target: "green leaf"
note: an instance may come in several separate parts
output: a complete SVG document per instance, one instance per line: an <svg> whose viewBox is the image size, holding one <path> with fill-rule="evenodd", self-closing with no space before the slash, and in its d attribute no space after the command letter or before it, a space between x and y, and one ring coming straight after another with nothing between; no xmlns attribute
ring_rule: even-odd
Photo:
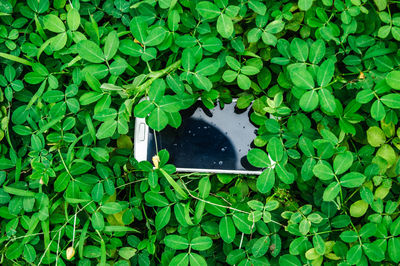
<svg viewBox="0 0 400 266"><path fill-rule="evenodd" d="M344 187L351 188L356 188L361 186L364 182L366 178L363 174L356 172L350 172L342 177L340 180L340 184Z"/></svg>
<svg viewBox="0 0 400 266"><path fill-rule="evenodd" d="M171 210L170 206L168 206L163 208L156 214L155 221L155 227L157 231L161 230L163 228L169 223L171 216Z"/></svg>
<svg viewBox="0 0 400 266"><path fill-rule="evenodd" d="M366 212L368 208L368 203L362 200L359 200L355 202L350 206L350 215L357 218L360 217L362 217Z"/></svg>
<svg viewBox="0 0 400 266"><path fill-rule="evenodd" d="M49 14L45 16L44 15L43 20L44 28L48 30L56 33L60 33L65 32L66 29L64 24L59 17L56 16L52 14Z"/></svg>
<svg viewBox="0 0 400 266"><path fill-rule="evenodd" d="M332 201L336 198L339 193L341 189L340 184L336 182L331 182L325 190L323 194L323 200L326 201Z"/></svg>
<svg viewBox="0 0 400 266"><path fill-rule="evenodd" d="M250 8L251 9L256 13L260 15L264 15L266 11L266 7L263 3L256 0L249 0L248 4Z"/></svg>
<svg viewBox="0 0 400 266"><path fill-rule="evenodd" d="M193 81L196 87L202 90L209 91L210 91L213 85L211 81L206 77L202 75L195 73L195 75L193 77Z"/></svg>
<svg viewBox="0 0 400 266"><path fill-rule="evenodd" d="M197 41L198 40L194 37L190 35L180 35L182 36L178 36L175 40L175 43L179 46L183 48L190 48L196 45Z"/></svg>
<svg viewBox="0 0 400 266"><path fill-rule="evenodd" d="M282 159L284 152L284 148L282 143L281 140L276 137L272 137L268 142L267 149L267 151L272 160L276 162L280 161Z"/></svg>
<svg viewBox="0 0 400 266"><path fill-rule="evenodd" d="M347 253L346 256L347 261L351 264L356 264L361 260L362 254L362 249L361 245L358 244L351 247Z"/></svg>
<svg viewBox="0 0 400 266"><path fill-rule="evenodd" d="M313 0L298 0L298 6L300 10L305 11L309 10L312 6L313 2Z"/></svg>
<svg viewBox="0 0 400 266"><path fill-rule="evenodd" d="M105 108L94 115L93 118L99 121L104 121L102 122L109 120L114 120L117 116L117 111L115 109L111 108Z"/></svg>
<svg viewBox="0 0 400 266"><path fill-rule="evenodd" d="M22 247L20 242L17 241L11 244L11 245L7 247L5 254L6 258L7 258L10 260L14 260L18 258L22 253L23 251L23 247Z"/></svg>
<svg viewBox="0 0 400 266"><path fill-rule="evenodd" d="M314 166L313 171L314 175L318 177L319 179L324 180L331 180L334 176L335 175L330 167L325 164L321 163L319 163Z"/></svg>
<svg viewBox="0 0 400 266"><path fill-rule="evenodd" d="M313 243L316 253L320 255L324 255L326 251L326 247L324 239L320 236L322 235L315 235L313 238ZM321 219L322 221L322 218Z"/></svg>
<svg viewBox="0 0 400 266"><path fill-rule="evenodd" d="M363 250L367 257L372 261L376 262L380 262L384 260L385 258L385 253L377 243L364 243L363 246Z"/></svg>
<svg viewBox="0 0 400 266"><path fill-rule="evenodd" d="M317 91L313 90L312 90L305 92L301 97L299 102L300 106L304 111L308 112L312 111L316 108L317 108L319 101L319 97Z"/></svg>
<svg viewBox="0 0 400 266"><path fill-rule="evenodd" d="M96 230L102 231L104 228L104 219L103 215L99 212L95 212L92 216L92 220L91 218L93 228Z"/></svg>
<svg viewBox="0 0 400 266"><path fill-rule="evenodd" d="M273 168L268 168L264 170L257 179L256 185L259 192L263 193L267 193L271 191L275 183L275 172Z"/></svg>
<svg viewBox="0 0 400 266"><path fill-rule="evenodd" d="M194 53L192 49L193 48L185 48L182 53L182 66L185 70L189 71L193 70L197 62L196 61Z"/></svg>
<svg viewBox="0 0 400 266"><path fill-rule="evenodd" d="M223 241L227 243L232 243L234 240L236 235L236 231L232 218L229 216L225 216L220 220L219 227L219 232Z"/></svg>
<svg viewBox="0 0 400 266"><path fill-rule="evenodd" d="M80 56L84 59L90 62L95 63L101 63L105 60L105 56L99 46L95 43L91 41L87 40L83 40L78 43L78 51Z"/></svg>
<svg viewBox="0 0 400 266"><path fill-rule="evenodd" d="M223 74L222 78L223 78L224 81L228 82L232 82L237 78L238 74L237 72L230 70L226 70Z"/></svg>
<svg viewBox="0 0 400 266"><path fill-rule="evenodd" d="M99 247L91 245L86 245L84 249L84 257L89 258L97 258L101 256L101 249Z"/></svg>
<svg viewBox="0 0 400 266"><path fill-rule="evenodd" d="M307 60L309 52L309 48L307 44L304 40L297 38L295 38L291 41L290 46L290 51L293 57L299 61L304 62Z"/></svg>
<svg viewBox="0 0 400 266"><path fill-rule="evenodd" d="M239 61L235 58L231 56L226 56L225 60L229 67L236 71L239 71L241 67L241 65Z"/></svg>
<svg viewBox="0 0 400 266"><path fill-rule="evenodd" d="M239 74L237 78L237 82L239 87L240 88L244 90L248 90L249 89L251 85L251 82L250 77L249 79L246 75L240 74Z"/></svg>
<svg viewBox="0 0 400 266"><path fill-rule="evenodd" d="M120 42L119 49L121 53L135 57L140 57L143 53L143 49L140 45L129 39L125 39Z"/></svg>
<svg viewBox="0 0 400 266"><path fill-rule="evenodd" d="M358 239L358 234L356 232L352 231L345 231L340 234L340 238L345 242L347 243L351 243L357 241Z"/></svg>
<svg viewBox="0 0 400 266"><path fill-rule="evenodd" d="M320 89L318 92L319 99L321 107L322 110L326 113L331 114L335 112L336 108L336 104L335 99L331 92L327 89Z"/></svg>
<svg viewBox="0 0 400 266"><path fill-rule="evenodd" d="M15 188L8 186L2 186L3 190L9 194L24 197L35 197L36 193L31 191Z"/></svg>
<svg viewBox="0 0 400 266"><path fill-rule="evenodd" d="M67 16L67 24L69 28L71 31L75 31L79 28L80 22L80 15L78 10L74 8L72 8L68 11Z"/></svg>
<svg viewBox="0 0 400 266"><path fill-rule="evenodd" d="M247 155L247 158L250 164L256 167L262 168L269 167L271 164L270 160L268 156L263 150L257 148L249 151Z"/></svg>
<svg viewBox="0 0 400 266"><path fill-rule="evenodd" d="M104 231L105 232L111 233L118 232L128 232L139 233L139 231L133 228L132 228L125 226L105 226Z"/></svg>
<svg viewBox="0 0 400 266"><path fill-rule="evenodd" d="M222 42L219 38L213 37L206 37L208 38L201 39L202 44L202 48L203 48L208 51L214 53L219 52L222 48Z"/></svg>
<svg viewBox="0 0 400 266"><path fill-rule="evenodd" d="M208 58L203 60L196 66L196 68L195 72L200 75L207 76L213 75L214 74L218 71L219 67L219 65L218 61L212 58Z"/></svg>
<svg viewBox="0 0 400 266"><path fill-rule="evenodd" d="M102 199L104 194L104 190L103 183L97 183L93 188L91 192L92 199L97 202L100 202Z"/></svg>
<svg viewBox="0 0 400 266"><path fill-rule="evenodd" d="M244 213L234 213L232 218L237 229L241 232L247 234L251 234L254 228L253 226L253 222L249 221L248 219L248 215Z"/></svg>
<svg viewBox="0 0 400 266"><path fill-rule="evenodd" d="M294 85L300 88L307 89L313 89L314 87L314 81L312 76L306 68L300 67L290 71L290 76L292 81Z"/></svg>
<svg viewBox="0 0 400 266"><path fill-rule="evenodd" d="M339 154L336 156L333 162L333 168L336 175L339 175L345 172L350 168L353 163L353 156L351 152L347 151L346 152Z"/></svg>
<svg viewBox="0 0 400 266"><path fill-rule="evenodd" d="M196 8L196 9L203 18L208 19L213 19L217 17L221 14L221 12L216 5L208 1L204 1L197 3Z"/></svg>
<svg viewBox="0 0 400 266"><path fill-rule="evenodd" d="M4 170L9 169L15 167L15 162L14 164L11 160L4 158L0 158L0 170Z"/></svg>
<svg viewBox="0 0 400 266"><path fill-rule="evenodd" d="M155 106L151 101L147 100L144 100L142 101L136 105L134 109L134 113L135 117L144 118L155 108Z"/></svg>
<svg viewBox="0 0 400 266"><path fill-rule="evenodd" d="M233 34L234 28L232 20L230 17L224 14L221 14L218 18L216 28L217 26L217 30L220 35L225 38L228 38Z"/></svg>
<svg viewBox="0 0 400 266"><path fill-rule="evenodd" d="M383 102L381 103L385 104L387 107L395 109L400 109L400 94L392 93L393 94L389 94L385 95L379 99Z"/></svg>
<svg viewBox="0 0 400 266"><path fill-rule="evenodd" d="M200 179L198 189L199 187L199 197L203 199L207 198L209 196L211 189L211 183L208 177L202 177L204 178Z"/></svg>
<svg viewBox="0 0 400 266"><path fill-rule="evenodd" d="M379 100L377 100L372 104L371 109L371 115L375 120L379 121L383 119L385 117L386 113L385 109L381 101Z"/></svg>
<svg viewBox="0 0 400 266"><path fill-rule="evenodd" d="M257 258L265 255L269 248L270 240L269 236L264 236L255 241L255 242L252 247L252 250L253 256Z"/></svg>
<svg viewBox="0 0 400 266"><path fill-rule="evenodd" d="M367 131L367 139L369 144L374 147L378 147L385 143L386 141L386 137L382 129L378 127L374 126L371 126Z"/></svg>
<svg viewBox="0 0 400 266"><path fill-rule="evenodd" d="M156 27L149 31L149 33L144 43L145 45L150 46L156 46L162 43L164 40L166 36L167 32L164 28L164 27L159 26L161 27Z"/></svg>
<svg viewBox="0 0 400 266"><path fill-rule="evenodd" d="M56 192L60 192L64 191L67 187L70 181L71 177L67 172L62 172L57 178L54 183L54 189Z"/></svg>
<svg viewBox="0 0 400 266"><path fill-rule="evenodd" d="M400 90L400 71L391 71L391 72L387 74L386 79L387 84L392 88L398 90Z"/></svg>
<svg viewBox="0 0 400 266"><path fill-rule="evenodd" d="M147 37L147 30L148 26L147 23L144 22L144 18L142 17L133 17L129 24L130 28L130 30L135 38L142 44L144 44Z"/></svg>
<svg viewBox="0 0 400 266"><path fill-rule="evenodd" d="M122 208L120 204L116 202L106 202L108 203L103 203L105 204L101 206L101 212L102 210L105 214L109 215L121 212L122 210Z"/></svg>
<svg viewBox="0 0 400 266"><path fill-rule="evenodd" d="M168 20L168 27L171 31L175 31L177 30L179 26L180 18L179 12L175 9L169 13Z"/></svg>
<svg viewBox="0 0 400 266"><path fill-rule="evenodd" d="M326 50L325 44L323 40L319 39L318 39L311 45L309 55L309 61L314 64L318 64L321 61L325 54Z"/></svg>
<svg viewBox="0 0 400 266"><path fill-rule="evenodd" d="M206 266L208 265L205 259L200 255L196 253L190 253L189 256L190 265L197 266Z"/></svg>
<svg viewBox="0 0 400 266"><path fill-rule="evenodd" d="M289 254L286 254L279 257L279 265L285 265L296 266L300 266L302 265L297 257L294 256Z"/></svg>
<svg viewBox="0 0 400 266"><path fill-rule="evenodd" d="M188 197L186 193L182 188L164 169L160 168L159 170L162 174L167 180L169 183L182 198L185 199Z"/></svg>
<svg viewBox="0 0 400 266"><path fill-rule="evenodd" d="M150 191L145 194L145 201L152 206L163 207L167 206L169 204L168 200L164 197L157 193L153 192Z"/></svg>
<svg viewBox="0 0 400 266"><path fill-rule="evenodd" d="M400 235L400 218L399 216L396 220L391 223L390 227L390 231L391 235L396 236Z"/></svg>
<svg viewBox="0 0 400 266"><path fill-rule="evenodd" d="M134 256L135 256L137 250L135 248L129 247L123 247L121 248L120 248L118 252L119 256L120 256L124 259L128 260L132 258Z"/></svg>
<svg viewBox="0 0 400 266"><path fill-rule="evenodd" d="M200 236L195 238L190 241L190 246L193 250L202 251L206 250L210 248L211 248L212 244L213 243L211 238L206 236Z"/></svg>
<svg viewBox="0 0 400 266"><path fill-rule="evenodd" d="M379 11L381 11L385 9L386 9L387 5L387 0L374 0L375 3L378 8Z"/></svg>
<svg viewBox="0 0 400 266"><path fill-rule="evenodd" d="M183 250L188 248L189 246L189 241L185 238L181 236L177 235L169 235L165 237L164 240L165 245L169 247L170 248L177 250Z"/></svg>
<svg viewBox="0 0 400 266"><path fill-rule="evenodd" d="M237 264L238 263L243 259L245 258L246 254L244 250L242 249L234 249L230 251L227 257L227 263L229 263L231 265Z"/></svg>
<svg viewBox="0 0 400 266"><path fill-rule="evenodd" d="M398 263L400 262L400 239L398 238L390 238L388 241L388 252L389 256L393 262Z"/></svg>
<svg viewBox="0 0 400 266"><path fill-rule="evenodd" d="M91 148L90 151L91 156L96 160L100 162L108 162L109 160L109 154L107 150L103 148L97 147L93 147L95 148Z"/></svg>
<svg viewBox="0 0 400 266"><path fill-rule="evenodd" d="M187 253L181 253L176 256L170 261L169 265L174 266L185 266L189 265L189 254Z"/></svg>
<svg viewBox="0 0 400 266"><path fill-rule="evenodd" d="M335 67L334 61L329 59L327 60L325 60L321 65L318 70L317 77L317 82L319 86L324 87L329 84L332 79L334 73Z"/></svg>
<svg viewBox="0 0 400 266"><path fill-rule="evenodd" d="M103 122L97 131L96 135L97 139L102 139L109 138L113 136L117 127L117 121L113 120L108 120L104 122Z"/></svg>
<svg viewBox="0 0 400 266"><path fill-rule="evenodd" d="M276 172L281 181L287 184L289 184L293 183L294 179L294 174L287 171L285 167L282 165L278 163L275 167Z"/></svg>
<svg viewBox="0 0 400 266"><path fill-rule="evenodd" d="M31 263L33 263L37 255L35 250L33 246L29 244L25 244L24 247L23 255L26 260Z"/></svg>
<svg viewBox="0 0 400 266"><path fill-rule="evenodd" d="M118 36L116 31L111 31L107 36L105 43L104 50L104 56L106 60L108 60L112 59L118 50L119 46L119 41Z"/></svg>
<svg viewBox="0 0 400 266"><path fill-rule="evenodd" d="M241 73L243 73L245 75L254 75L260 72L260 71L257 67L251 66L243 66L241 69Z"/></svg>
<svg viewBox="0 0 400 266"><path fill-rule="evenodd" d="M65 46L67 42L67 33L63 32L49 39L50 42L50 46L53 51L58 51L65 47Z"/></svg>

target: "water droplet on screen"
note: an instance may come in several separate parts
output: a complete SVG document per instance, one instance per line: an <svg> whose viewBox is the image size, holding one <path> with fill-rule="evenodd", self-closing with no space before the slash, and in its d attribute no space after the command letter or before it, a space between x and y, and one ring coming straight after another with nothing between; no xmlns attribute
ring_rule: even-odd
<svg viewBox="0 0 400 266"><path fill-rule="evenodd" d="M188 132L190 135L191 131L191 130L189 130Z"/></svg>
<svg viewBox="0 0 400 266"><path fill-rule="evenodd" d="M224 148L221 148L221 150L223 153L226 149L226 147L222 147Z"/></svg>
<svg viewBox="0 0 400 266"><path fill-rule="evenodd" d="M243 129L245 129L245 126L243 126Z"/></svg>
<svg viewBox="0 0 400 266"><path fill-rule="evenodd" d="M194 132L192 136L196 136L196 134Z"/></svg>
<svg viewBox="0 0 400 266"><path fill-rule="evenodd" d="M208 126L205 126L202 128L207 129L208 129Z"/></svg>
<svg viewBox="0 0 400 266"><path fill-rule="evenodd" d="M215 160L213 163L214 164L216 164Z"/></svg>
<svg viewBox="0 0 400 266"><path fill-rule="evenodd" d="M199 127L196 128L200 129L200 125Z"/></svg>
<svg viewBox="0 0 400 266"><path fill-rule="evenodd" d="M221 165L223 164L223 161L219 161L218 164Z"/></svg>
<svg viewBox="0 0 400 266"><path fill-rule="evenodd" d="M239 149L239 152L241 152L241 149Z"/></svg>

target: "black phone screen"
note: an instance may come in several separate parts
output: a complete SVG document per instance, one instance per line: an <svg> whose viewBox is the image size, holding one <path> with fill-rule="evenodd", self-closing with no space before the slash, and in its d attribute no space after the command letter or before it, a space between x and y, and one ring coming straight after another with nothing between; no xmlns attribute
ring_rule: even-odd
<svg viewBox="0 0 400 266"><path fill-rule="evenodd" d="M168 127L154 135L153 129L149 131L147 159L150 161L153 156L157 153L155 139L157 139L157 150L166 149L170 154L170 158L169 163L173 164L178 168L231 170L254 171L261 170L250 165L247 160L246 156L256 135L257 128L250 122L249 111L250 108L244 110L236 108L236 103L224 104L223 109L219 103L214 109L209 109L204 106L201 101L197 101L192 107L181 112L182 120L181 126L177 129L168 126Z"/></svg>

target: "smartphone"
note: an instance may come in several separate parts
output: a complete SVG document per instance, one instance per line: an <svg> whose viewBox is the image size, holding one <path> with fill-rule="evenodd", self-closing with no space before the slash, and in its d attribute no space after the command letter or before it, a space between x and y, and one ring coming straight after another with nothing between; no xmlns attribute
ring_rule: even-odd
<svg viewBox="0 0 400 266"><path fill-rule="evenodd" d="M251 108L243 109L237 109L235 100L231 103L217 103L217 106L212 109L206 108L200 100L188 109L181 111L182 121L181 126L176 129L168 126L160 132L156 132L147 126L144 118L136 118L135 123L134 157L139 161L147 160L151 162L153 156L157 154L157 150L166 149L170 155L169 163L174 164L179 172L219 173L236 174L260 174L262 169L253 167L247 160L247 153L252 147L252 143L256 135L257 127L251 123L250 118Z"/></svg>

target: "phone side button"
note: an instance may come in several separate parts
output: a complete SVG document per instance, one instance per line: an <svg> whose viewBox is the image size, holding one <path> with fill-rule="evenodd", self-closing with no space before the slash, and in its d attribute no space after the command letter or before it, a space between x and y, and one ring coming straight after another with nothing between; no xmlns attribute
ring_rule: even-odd
<svg viewBox="0 0 400 266"><path fill-rule="evenodd" d="M140 141L144 141L145 139L145 123L140 123L139 128L139 139Z"/></svg>

